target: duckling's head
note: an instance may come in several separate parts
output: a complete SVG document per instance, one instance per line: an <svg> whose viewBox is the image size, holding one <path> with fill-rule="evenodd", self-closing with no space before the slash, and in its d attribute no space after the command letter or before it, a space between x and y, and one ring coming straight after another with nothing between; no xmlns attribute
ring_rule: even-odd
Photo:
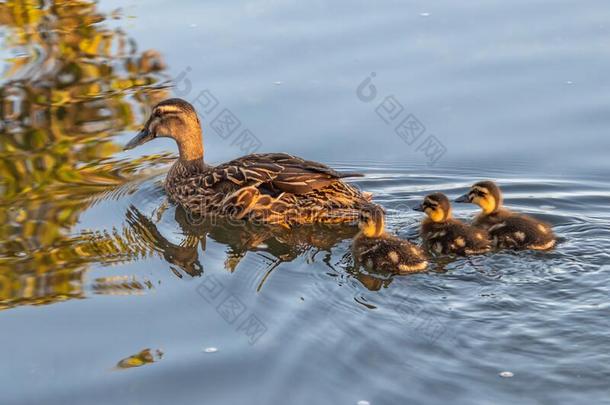
<svg viewBox="0 0 610 405"><path fill-rule="evenodd" d="M385 213L383 209L377 205L366 210L361 213L358 226L364 236L371 238L378 237L382 236L385 232Z"/></svg>
<svg viewBox="0 0 610 405"><path fill-rule="evenodd" d="M502 201L502 195L498 186L493 181L480 181L482 182L475 183L468 192L455 200L457 202L468 202L476 204L480 206L485 214L490 214L496 211L501 207Z"/></svg>
<svg viewBox="0 0 610 405"><path fill-rule="evenodd" d="M179 148L181 158L185 160L201 159L203 156L203 146L201 136L201 126L195 110L191 104L179 98L173 98L162 101L153 108L150 116L146 122L143 129L132 139L125 145L125 150L131 149L158 137L167 137L175 140Z"/></svg>
<svg viewBox="0 0 610 405"><path fill-rule="evenodd" d="M440 193L434 193L425 197L424 200L420 206L414 208L414 210L423 212L434 222L442 222L447 220L451 218L452 214L450 202L448 198L444 194Z"/></svg>

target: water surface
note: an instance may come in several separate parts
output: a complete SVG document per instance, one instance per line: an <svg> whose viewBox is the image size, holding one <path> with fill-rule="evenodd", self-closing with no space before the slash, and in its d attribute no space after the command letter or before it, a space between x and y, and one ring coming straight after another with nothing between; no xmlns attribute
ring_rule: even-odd
<svg viewBox="0 0 610 405"><path fill-rule="evenodd" d="M477 404L605 402L610 396L609 342L610 200L608 173L609 10L604 2L487 1L457 2L366 2L186 1L170 6L163 2L57 1L38 4L16 1L0 3L3 74L1 85L0 190L0 291L1 403L195 403L323 403L344 404L443 403ZM176 151L171 141L159 140L125 153L121 147L142 124L153 103L172 95L200 101L215 100L215 109L201 112L207 160L212 164L252 151L284 151L367 175L353 182L387 209L389 230L417 242L420 214L410 209L428 192L442 191L455 198L477 179L492 178L502 184L508 206L551 222L561 241L553 252L502 252L467 258L439 258L427 273L395 277L354 268L349 252L353 228L307 229L293 232L197 222L168 202L161 183ZM238 118L241 126L229 135L216 132L210 122L225 109ZM455 205L456 217L470 218L476 214L472 206ZM247 129L254 143L237 142L239 133ZM402 122L418 124L405 133L397 129Z"/></svg>

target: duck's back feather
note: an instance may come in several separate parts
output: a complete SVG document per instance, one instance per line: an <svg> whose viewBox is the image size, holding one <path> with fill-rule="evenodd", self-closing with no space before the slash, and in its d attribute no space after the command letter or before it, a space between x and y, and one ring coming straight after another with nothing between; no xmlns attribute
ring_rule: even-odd
<svg viewBox="0 0 610 405"><path fill-rule="evenodd" d="M339 179L361 175L356 173L342 173L320 163L306 160L298 157L282 153L270 153L268 154L253 154L245 156L215 167L212 174L214 182L229 180L240 186L258 185L266 183L265 191L274 192L286 192L294 194L305 194L315 190L323 188Z"/></svg>
<svg viewBox="0 0 610 405"><path fill-rule="evenodd" d="M217 166L206 166L201 162L177 162L171 170L166 182L166 189L169 195L189 211L214 214L229 215L239 219L252 217L262 221L276 223L353 222L361 208L371 204L368 197L354 187L341 181L342 178L358 175L354 173L342 173L320 163L309 161L283 153L272 153L268 154L251 154Z"/></svg>

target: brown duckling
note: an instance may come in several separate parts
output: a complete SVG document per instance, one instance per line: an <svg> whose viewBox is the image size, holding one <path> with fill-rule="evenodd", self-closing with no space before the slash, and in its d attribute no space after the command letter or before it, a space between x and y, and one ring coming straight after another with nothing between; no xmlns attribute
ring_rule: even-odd
<svg viewBox="0 0 610 405"><path fill-rule="evenodd" d="M359 223L360 232L354 239L352 246L352 252L356 265L362 265L368 270L384 271L402 274L424 271L428 265L427 257L423 251L417 246L396 236L391 235L385 232L385 213L380 207L376 206L370 210L362 213Z"/></svg>
<svg viewBox="0 0 610 405"><path fill-rule="evenodd" d="M422 222L421 233L424 242L424 246L430 251L436 254L449 254L466 255L481 254L490 251L490 243L488 235L485 230L476 228L468 225L452 217L452 211L449 199L443 193L434 193L425 197L423 203L414 209L425 213L428 217Z"/></svg>
<svg viewBox="0 0 610 405"><path fill-rule="evenodd" d="M159 137L169 137L176 141L179 151L179 158L170 169L165 182L165 188L169 197L189 212L202 216L216 216L255 221L260 223L277 224L287 227L298 224L327 223L355 223L364 208L371 206L370 195L343 181L345 177L361 176L360 174L339 172L325 165L283 153L250 154L217 166L212 166L205 164L201 125L193 105L181 99L166 99L155 106L143 129L124 148L130 149ZM236 135L236 140L247 135Z"/></svg>
<svg viewBox="0 0 610 405"><path fill-rule="evenodd" d="M472 186L468 192L454 201L459 202L467 202L479 205L483 211L474 220L473 225L487 231L494 247L505 249L520 249L549 250L555 246L556 240L554 233L549 225L539 220L526 215L512 212L502 206L502 194L499 187L493 181L481 181Z"/></svg>

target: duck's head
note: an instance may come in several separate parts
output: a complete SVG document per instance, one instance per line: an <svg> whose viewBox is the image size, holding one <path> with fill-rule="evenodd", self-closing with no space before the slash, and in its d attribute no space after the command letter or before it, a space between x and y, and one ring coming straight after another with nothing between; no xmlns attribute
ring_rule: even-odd
<svg viewBox="0 0 610 405"><path fill-rule="evenodd" d="M358 225L360 230L363 235L370 238L382 236L385 232L385 213L383 209L379 206L375 206L362 212L360 216Z"/></svg>
<svg viewBox="0 0 610 405"><path fill-rule="evenodd" d="M425 197L423 203L413 209L417 211L423 212L434 222L442 222L448 220L452 215L450 201L444 194L440 193L434 193Z"/></svg>
<svg viewBox="0 0 610 405"><path fill-rule="evenodd" d="M131 149L145 143L158 137L167 137L175 140L179 148L181 158L185 160L201 159L203 156L203 147L201 135L201 126L195 110L191 104L179 98L173 98L162 101L153 108L150 116L141 131L125 145L125 150Z"/></svg>
<svg viewBox="0 0 610 405"><path fill-rule="evenodd" d="M480 181L482 182L475 183L468 192L455 200L457 202L473 203L480 206L485 214L490 214L496 211L501 207L502 201L502 196L499 188L493 181Z"/></svg>

